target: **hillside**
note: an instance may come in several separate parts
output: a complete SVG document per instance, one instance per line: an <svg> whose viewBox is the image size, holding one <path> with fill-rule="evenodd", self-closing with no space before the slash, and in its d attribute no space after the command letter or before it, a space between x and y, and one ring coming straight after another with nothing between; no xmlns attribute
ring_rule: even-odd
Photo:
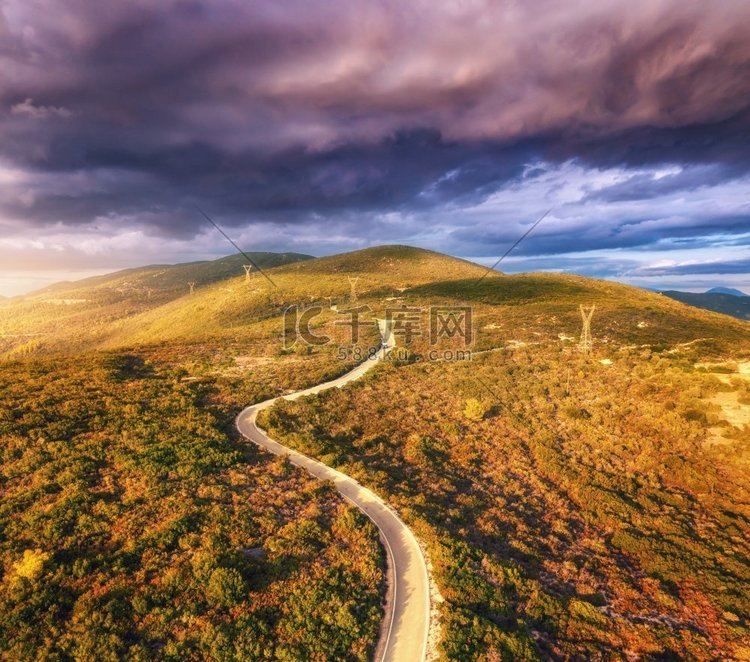
<svg viewBox="0 0 750 662"><path fill-rule="evenodd" d="M558 340L559 335L577 338L580 328L579 303L598 305L593 328L601 344L642 345L664 349L699 340L706 351L713 346L718 352L737 348L736 341L750 338L750 328L724 317L677 303L666 297L624 285L576 276L553 274L490 275L479 281L486 269L470 263L422 251L397 249L408 257L394 258L390 250L372 250L313 260L272 271L278 289L257 277L250 283L232 281L210 287L128 320L127 326L112 332L107 347L167 341L203 341L213 335L240 339L244 333L271 339L280 335L282 312L289 306L315 303L348 305L350 293L349 277L357 277L358 305L367 304L377 317L404 306L420 307L424 320L431 305L467 305L473 307L477 349L488 349L509 340L520 341ZM341 315L327 310L318 318L326 331L334 332Z"/></svg>
<svg viewBox="0 0 750 662"><path fill-rule="evenodd" d="M70 298L91 298L100 302L104 300L100 298L104 293L145 297L159 299L182 294L187 290L187 282L193 282L200 286L243 274L243 264L250 264L242 254L236 254L214 260L174 264L170 265L162 264L126 269L108 274L88 278L73 282L65 281L54 284L25 295L23 299L45 298L54 295L61 297L65 295ZM246 254L262 269L305 260L312 259L312 256L295 253L250 252Z"/></svg>
<svg viewBox="0 0 750 662"><path fill-rule="evenodd" d="M479 349L495 346L505 340L526 341L535 338L577 337L580 326L578 304L598 304L594 327L600 341L667 348L697 340L720 349L731 347L735 340L747 337L748 329L744 325L676 302L665 296L616 283L562 274L522 274L510 276L488 271L479 265L429 251L401 246L383 246L329 257L304 260L268 269L273 285L260 275L228 277L217 282L199 281L200 273L226 273L239 264L238 256L207 265L177 265L169 275L172 291L165 287L162 295L172 300L125 299L117 290L123 283L144 282L157 277L152 269L88 284L86 288L65 291L67 297L89 295L87 304L55 305L36 296L31 302L9 303L3 323L7 351L59 351L65 347L93 349L162 344L166 342L195 343L215 338L222 343L264 338L266 342L278 342L283 312L288 306L321 303L326 309L317 321L333 333L341 315L327 307L350 302L350 278L356 278L357 303L369 305L377 316L404 305L428 307L436 303L473 305ZM96 305L96 296L120 296L116 304ZM193 295L181 282L187 273L197 280ZM166 284L166 273L158 276Z"/></svg>
<svg viewBox="0 0 750 662"><path fill-rule="evenodd" d="M380 247L332 257L300 260L289 264L294 253L277 256L284 265L266 268L277 287L255 272L248 280L243 276L199 280L201 276L243 272L241 255L223 259L220 263L178 265L168 270L150 268L82 281L83 285L70 288L55 293L55 300L50 299L49 293L36 295L28 300L10 303L0 330L6 337L7 349L22 345L30 351L59 350L72 343L76 348L114 347L136 343L156 343L172 339L195 340L250 324L257 320L280 315L285 306L331 297L329 301L346 300L350 291L348 276L359 276L357 287L363 296L394 295L400 289L430 281L438 274L445 278L463 278L484 273L483 268L465 261L421 250L404 247ZM144 283L162 282L160 293L144 298ZM194 279L196 286L192 296L187 285L188 279Z"/></svg>
<svg viewBox="0 0 750 662"><path fill-rule="evenodd" d="M141 312L158 308L168 302L183 296L190 291L188 283L193 282L196 289L243 274L243 266L247 261L244 256L238 254L216 260L170 265L154 265L126 270L73 282L62 282L23 296L0 301L0 350L34 351L41 347L59 350L67 346L78 349L95 344L94 338L109 325L119 320L126 320ZM309 256L295 253L247 253L263 270L297 261L313 259Z"/></svg>
<svg viewBox="0 0 750 662"><path fill-rule="evenodd" d="M590 359L560 344L527 344L475 356L471 361L396 362L369 380L293 402L283 401L262 416L259 424L281 443L326 462L386 496L427 545L441 595L442 651L448 660L627 659L682 659L746 659L750 644L748 584L750 580L750 440L748 430L732 426L712 397L732 391L747 407L749 382L722 385L714 375L695 370L692 357L644 349L599 347Z"/></svg>
<svg viewBox="0 0 750 662"><path fill-rule="evenodd" d="M381 621L382 557L374 527L327 485L238 441L230 423L236 410L208 383L181 380L181 372L147 363L134 354L78 354L69 358L39 359L0 366L0 617L0 658L7 660L57 659L76 660L230 660L304 659L303 650L313 659L367 659Z"/></svg>
<svg viewBox="0 0 750 662"><path fill-rule="evenodd" d="M283 462L271 462L238 437L232 422L241 407L342 374L380 341L374 327L365 327L354 344L345 310L366 305L376 317L409 313L414 329L394 325L398 345L389 361L352 386L273 407L260 422L273 437L353 476L386 498L426 545L439 591L443 660L621 659L620 652L642 659L745 659L750 643L746 586L750 580L750 440L745 422L750 395L750 327L741 321L618 283L562 274L487 274L482 266L425 250L386 246L270 267L266 278L236 274L148 306L88 302L74 315L76 304L4 302L5 324L37 335L8 338L0 368L2 465L6 504L0 515L2 566L0 648L17 659L48 656L116 659L158 649L177 659L365 659L375 642L384 557L373 532L332 492ZM284 310L292 304L318 304L314 333L331 337L326 345L283 344ZM432 343L429 308L472 311L473 342L455 334ZM580 305L594 305L592 354L579 353ZM94 281L82 292L113 292L113 282ZM351 300L350 278L356 278L356 301Z"/></svg>
<svg viewBox="0 0 750 662"><path fill-rule="evenodd" d="M716 312L743 320L750 320L750 298L735 289L735 293L710 291L703 293L696 293L676 291L663 291L665 296L692 306Z"/></svg>

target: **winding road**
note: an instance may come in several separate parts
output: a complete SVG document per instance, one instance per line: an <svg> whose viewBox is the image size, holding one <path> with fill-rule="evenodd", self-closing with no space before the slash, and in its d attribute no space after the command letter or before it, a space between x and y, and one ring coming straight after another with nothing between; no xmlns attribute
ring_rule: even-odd
<svg viewBox="0 0 750 662"><path fill-rule="evenodd" d="M430 593L426 562L416 539L410 530L384 500L352 478L322 463L272 440L255 424L258 412L273 405L278 397L247 407L236 418L237 428L247 439L276 455L287 455L290 461L321 480L330 480L344 497L363 512L377 527L388 555L388 594L386 600L385 619L376 651L376 659L385 662L420 662L425 660L430 616ZM359 378L386 357L392 346L392 338L381 321L381 335L386 339L377 354L337 379L284 396L288 401L333 388L340 388Z"/></svg>

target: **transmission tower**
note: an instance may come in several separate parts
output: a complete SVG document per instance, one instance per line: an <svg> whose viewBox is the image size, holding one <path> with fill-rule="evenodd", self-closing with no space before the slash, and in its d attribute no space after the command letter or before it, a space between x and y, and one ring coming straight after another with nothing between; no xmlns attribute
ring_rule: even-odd
<svg viewBox="0 0 750 662"><path fill-rule="evenodd" d="M351 289L350 300L352 303L356 303L357 299L357 294L356 287L359 277L348 277Z"/></svg>
<svg viewBox="0 0 750 662"><path fill-rule="evenodd" d="M190 289L190 294L193 294L195 285L197 283L193 282L189 282L187 283Z"/></svg>
<svg viewBox="0 0 750 662"><path fill-rule="evenodd" d="M243 264L243 266L245 273L245 280L247 283L250 279L250 275L253 268L251 264Z"/></svg>
<svg viewBox="0 0 750 662"><path fill-rule="evenodd" d="M579 349L586 354L590 353L592 346L592 340L590 328L591 320L596 307L595 304L588 307L586 307L581 304L579 308L582 320L582 330L580 338Z"/></svg>

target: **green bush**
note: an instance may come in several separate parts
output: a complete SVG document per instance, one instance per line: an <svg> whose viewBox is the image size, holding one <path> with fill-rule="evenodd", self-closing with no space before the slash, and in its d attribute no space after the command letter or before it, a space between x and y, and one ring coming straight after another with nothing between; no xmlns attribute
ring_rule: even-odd
<svg viewBox="0 0 750 662"><path fill-rule="evenodd" d="M208 581L206 590L207 596L222 606L226 607L230 607L241 601L246 591L245 583L239 572L233 568L225 568L221 567L213 570Z"/></svg>

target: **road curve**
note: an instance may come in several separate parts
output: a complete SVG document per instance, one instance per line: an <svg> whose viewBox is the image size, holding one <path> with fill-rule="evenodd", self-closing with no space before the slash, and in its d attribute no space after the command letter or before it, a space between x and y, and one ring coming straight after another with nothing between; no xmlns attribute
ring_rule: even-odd
<svg viewBox="0 0 750 662"><path fill-rule="evenodd" d="M237 429L247 438L262 448L278 455L287 455L292 463L303 468L319 479L332 481L340 493L363 512L378 528L389 558L388 569L388 582L389 588L385 613L387 621L381 630L380 640L376 649L377 659L386 662L420 662L425 659L430 615L430 593L425 559L413 534L393 510L378 496L352 478L320 462L282 445L271 439L255 424L258 412L271 406L279 398L273 398L248 407L239 414L236 420ZM390 345L386 342L374 357L365 361L346 374L334 380L284 396L285 399L292 400L332 388L340 388L363 375L387 355Z"/></svg>

